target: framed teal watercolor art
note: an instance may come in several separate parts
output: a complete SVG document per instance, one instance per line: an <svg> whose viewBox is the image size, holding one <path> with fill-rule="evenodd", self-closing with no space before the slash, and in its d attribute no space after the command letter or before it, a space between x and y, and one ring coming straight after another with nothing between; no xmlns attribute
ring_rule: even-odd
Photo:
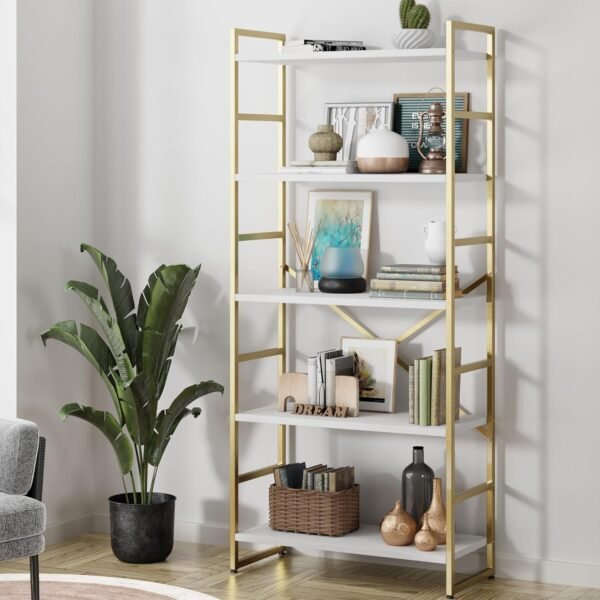
<svg viewBox="0 0 600 600"><path fill-rule="evenodd" d="M371 215L373 198L373 191L343 190L314 190L309 192L308 219L312 226L318 230L311 259L311 268L316 290L318 287L318 282L321 277L320 264L325 251L329 247L346 248L359 248L365 266L363 277L367 279L368 252L369 248Z"/></svg>

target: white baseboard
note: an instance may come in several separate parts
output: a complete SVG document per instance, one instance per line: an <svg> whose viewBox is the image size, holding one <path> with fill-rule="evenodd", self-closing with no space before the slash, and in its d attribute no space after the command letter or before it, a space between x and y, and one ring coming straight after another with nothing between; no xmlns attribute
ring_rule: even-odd
<svg viewBox="0 0 600 600"><path fill-rule="evenodd" d="M70 520L48 523L46 528L45 535L46 545L50 545L74 538L93 530L94 515L90 513Z"/></svg>
<svg viewBox="0 0 600 600"><path fill-rule="evenodd" d="M571 562L535 559L517 556L497 554L496 559L496 573L498 577L563 585L572 585L586 587L600 588L600 565L591 563Z"/></svg>

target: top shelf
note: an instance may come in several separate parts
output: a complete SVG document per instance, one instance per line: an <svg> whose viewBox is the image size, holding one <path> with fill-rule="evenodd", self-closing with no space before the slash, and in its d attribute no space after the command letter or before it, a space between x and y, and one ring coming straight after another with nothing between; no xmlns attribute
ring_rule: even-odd
<svg viewBox="0 0 600 600"><path fill-rule="evenodd" d="M386 63L416 61L444 62L446 58L446 48L426 48L424 49L386 49L355 51L300 53L268 52L236 54L236 61L240 62L266 64L283 65L339 64L346 63L358 64L363 63ZM486 53L463 50L455 50L455 60L482 60L486 58Z"/></svg>

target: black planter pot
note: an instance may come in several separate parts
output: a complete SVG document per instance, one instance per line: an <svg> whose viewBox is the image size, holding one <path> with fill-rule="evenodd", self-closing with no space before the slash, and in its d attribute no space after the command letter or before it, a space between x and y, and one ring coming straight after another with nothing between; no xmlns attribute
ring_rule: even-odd
<svg viewBox="0 0 600 600"><path fill-rule="evenodd" d="M152 504L148 505L132 503L134 494L128 494L130 502L128 505L125 494L114 495L109 498L111 531L111 546L116 557L123 562L139 564L159 562L164 561L170 554L173 548L174 532L175 496L169 494L153 493Z"/></svg>

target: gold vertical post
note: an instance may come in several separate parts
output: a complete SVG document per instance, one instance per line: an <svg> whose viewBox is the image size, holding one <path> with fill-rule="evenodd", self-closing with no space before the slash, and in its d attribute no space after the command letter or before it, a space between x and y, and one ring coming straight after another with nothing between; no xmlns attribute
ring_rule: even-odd
<svg viewBox="0 0 600 600"><path fill-rule="evenodd" d="M446 22L446 227L446 270L447 274L446 303L446 485L447 511L446 564L446 595L452 597L454 593L455 577L455 505L454 501L455 487L455 425L454 420L455 406L455 279L453 275L455 266L455 94L455 34L454 21L450 20Z"/></svg>
<svg viewBox="0 0 600 600"><path fill-rule="evenodd" d="M495 180L496 176L495 155L495 123L496 119L495 102L495 30L487 34L487 56L486 60L487 72L487 105L486 110L491 113L492 117L487 123L487 164L486 168L487 180L487 235L492 238L492 243L487 245L487 295L486 304L487 336L487 357L490 362L487 372L487 427L488 431L487 450L487 480L491 482L491 486L487 493L487 501L486 505L487 519L486 531L487 537L487 554L486 559L487 567L494 575L495 565L495 244L496 240L495 207Z"/></svg>
<svg viewBox="0 0 600 600"><path fill-rule="evenodd" d="M239 561L238 544L235 538L238 528L238 425L235 416L238 411L238 312L239 308L236 299L236 295L238 291L238 246L239 220L238 216L239 184L236 179L238 171L239 127L239 66L236 58L239 48L239 37L238 30L232 28L231 35L231 177L230 218L230 369L230 484L229 492L230 498L230 570L237 571Z"/></svg>
<svg viewBox="0 0 600 600"><path fill-rule="evenodd" d="M286 216L287 192L286 183L283 181L278 183L279 221L279 230L283 232L283 236L279 241L278 287L285 288L286 282L286 253L287 237ZM279 112L282 116L280 124L279 155L278 160L280 168L286 165L287 138L287 73L285 64L278 67L279 73L279 96L278 100ZM284 350L279 358L278 371L279 376L287 370L287 356L286 329L287 325L286 312L286 304L282 303L278 307L278 346ZM278 425L278 461L281 465L286 462L286 425ZM279 46L283 45L285 38L279 41Z"/></svg>

